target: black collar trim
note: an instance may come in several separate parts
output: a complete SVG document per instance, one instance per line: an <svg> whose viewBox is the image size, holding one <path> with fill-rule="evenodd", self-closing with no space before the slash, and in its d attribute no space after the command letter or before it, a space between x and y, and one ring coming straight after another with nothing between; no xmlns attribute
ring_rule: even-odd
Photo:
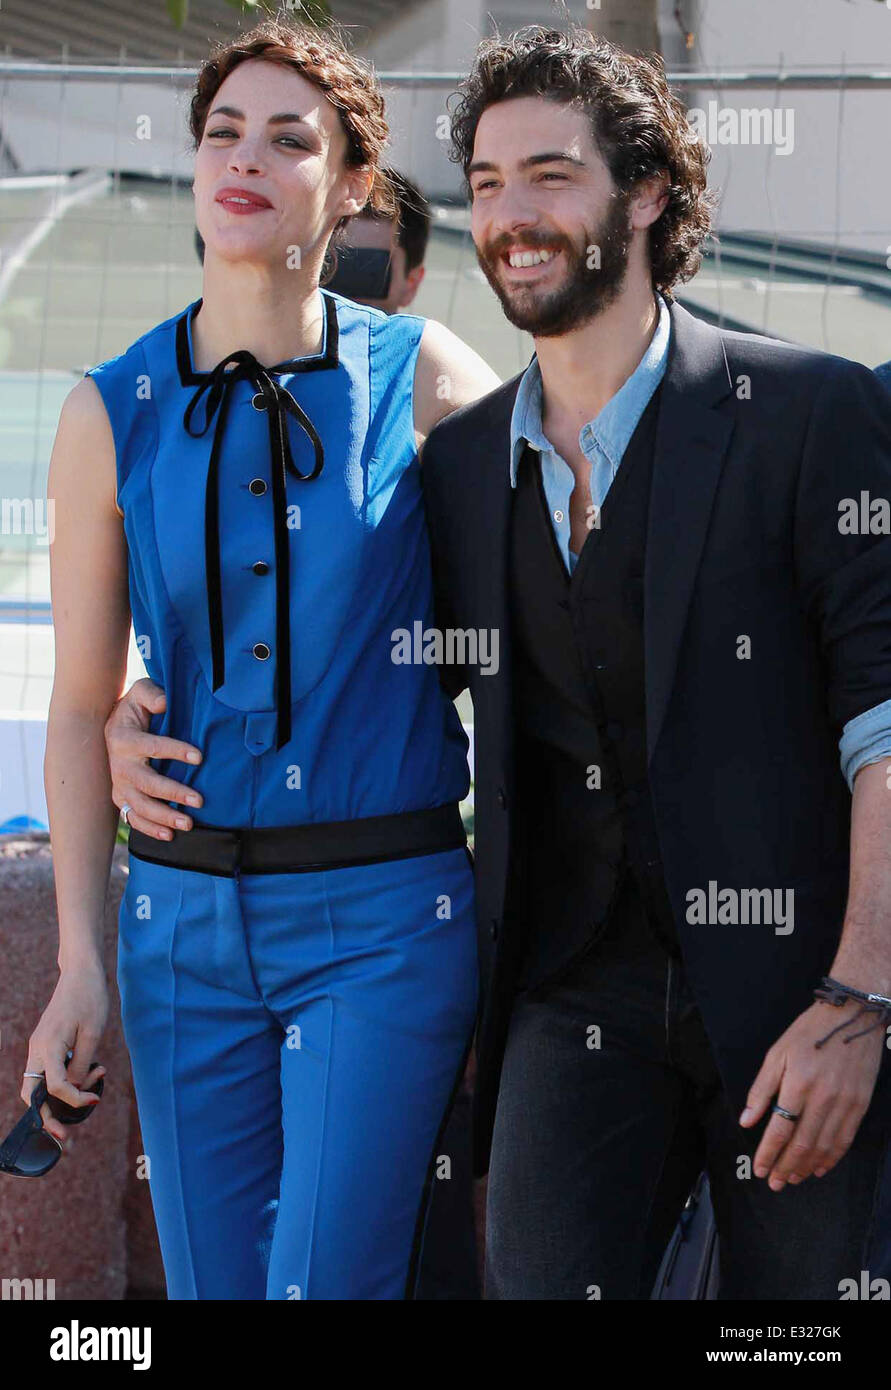
<svg viewBox="0 0 891 1390"><path fill-rule="evenodd" d="M339 367L339 327L335 298L322 290L325 308L322 351L317 354L280 362L266 369L270 373L278 374L333 369ZM199 372L194 369L191 348L190 329L191 323L202 305L203 299L199 298L180 315L176 327L176 356L180 382L183 387L204 383L213 375L212 371Z"/></svg>

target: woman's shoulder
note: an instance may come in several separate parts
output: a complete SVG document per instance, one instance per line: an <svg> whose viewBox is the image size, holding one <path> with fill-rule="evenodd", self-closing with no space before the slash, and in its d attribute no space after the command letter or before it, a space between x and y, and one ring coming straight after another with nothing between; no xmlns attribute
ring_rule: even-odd
<svg viewBox="0 0 891 1390"><path fill-rule="evenodd" d="M196 301L187 306L181 307L174 314L150 327L117 352L105 358L87 370L84 375L107 380L119 374L128 375L135 367L144 369L150 353L158 341L165 337L172 337L180 320Z"/></svg>
<svg viewBox="0 0 891 1390"><path fill-rule="evenodd" d="M365 305L323 288L322 293L335 302L339 322L344 326L353 323L365 326L371 339L377 342L416 344L420 339L429 320L419 316L401 312L389 313L374 307Z"/></svg>

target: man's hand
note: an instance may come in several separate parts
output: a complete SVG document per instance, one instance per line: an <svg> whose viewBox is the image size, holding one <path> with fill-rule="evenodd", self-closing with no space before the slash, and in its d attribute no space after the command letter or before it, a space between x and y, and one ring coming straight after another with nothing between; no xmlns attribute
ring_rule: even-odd
<svg viewBox="0 0 891 1390"><path fill-rule="evenodd" d="M787 1182L798 1183L813 1173L818 1178L834 1166L850 1148L872 1096L882 1055L886 1032L880 1027L845 1045L843 1038L870 1026L876 1016L865 1014L853 1024L859 1006L855 1000L839 1008L818 1001L798 1017L770 1049L750 1090L739 1123L747 1128L757 1123L776 1096L777 1103L800 1118L794 1122L778 1114L771 1115L753 1160L756 1177L767 1177L770 1190L781 1191ZM818 1050L815 1041L846 1020L852 1026L841 1030Z"/></svg>
<svg viewBox="0 0 891 1390"><path fill-rule="evenodd" d="M192 818L170 807L168 801L196 807L204 804L200 793L171 778L163 776L148 766L148 759L173 759L195 764L200 763L202 755L195 746L148 732L150 717L166 708L165 691L146 677L135 682L117 703L105 726L105 732L112 782L112 800L120 809L126 802L131 809L128 814L129 824L144 833L158 839L171 840L173 830L192 829Z"/></svg>

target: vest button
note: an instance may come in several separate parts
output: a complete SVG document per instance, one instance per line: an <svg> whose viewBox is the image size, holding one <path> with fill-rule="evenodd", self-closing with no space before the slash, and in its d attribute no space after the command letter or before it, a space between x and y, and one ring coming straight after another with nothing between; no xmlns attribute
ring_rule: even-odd
<svg viewBox="0 0 891 1390"><path fill-rule="evenodd" d="M267 644L258 641L252 648L253 655L259 660L267 660L271 654L271 650Z"/></svg>
<svg viewBox="0 0 891 1390"><path fill-rule="evenodd" d="M621 809L629 809L634 807L639 802L639 796L636 790L632 789L628 789L621 794L618 799Z"/></svg>
<svg viewBox="0 0 891 1390"><path fill-rule="evenodd" d="M493 941L497 940L498 934L498 919L491 919L489 930L489 936Z"/></svg>
<svg viewBox="0 0 891 1390"><path fill-rule="evenodd" d="M267 490L267 484L262 478L254 478L249 485L249 489L252 494L256 496L262 496Z"/></svg>
<svg viewBox="0 0 891 1390"><path fill-rule="evenodd" d="M251 568L256 575L266 575L269 571L269 566L267 562L259 560L254 562Z"/></svg>
<svg viewBox="0 0 891 1390"><path fill-rule="evenodd" d="M507 808L507 798L503 788L498 788L497 795L498 803L502 810Z"/></svg>
<svg viewBox="0 0 891 1390"><path fill-rule="evenodd" d="M606 724L605 729L605 733L608 739L615 741L620 740L623 736L625 731L622 723L614 721Z"/></svg>

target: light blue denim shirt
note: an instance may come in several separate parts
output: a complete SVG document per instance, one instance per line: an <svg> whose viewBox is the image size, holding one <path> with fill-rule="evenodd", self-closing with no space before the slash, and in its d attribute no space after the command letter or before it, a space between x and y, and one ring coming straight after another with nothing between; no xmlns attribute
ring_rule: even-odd
<svg viewBox="0 0 891 1390"><path fill-rule="evenodd" d="M666 302L657 295L660 312L656 332L636 369L595 418L583 426L579 435L579 447L590 463L590 489L592 504L601 507L632 435L665 373L672 325ZM537 357L533 358L520 383L511 419L510 440L510 485L516 486L519 461L526 442L541 455L542 481L554 531L566 568L573 573L578 557L569 548L570 532L569 501L576 482L571 469L542 432L542 379ZM845 724L840 743L841 767L850 789L857 772L866 764L891 759L891 699L859 715Z"/></svg>
<svg viewBox="0 0 891 1390"><path fill-rule="evenodd" d="M670 314L663 298L657 295L660 312L656 332L636 369L594 419L583 426L579 436L580 449L591 464L590 484L591 500L596 507L601 507L629 442L665 371L671 330ZM519 461L525 442L541 454L542 479L552 523L564 562L571 574L578 558L569 548L570 534L569 499L575 485L573 471L542 432L542 380L538 360L534 357L520 383L511 420L511 485L516 486Z"/></svg>

